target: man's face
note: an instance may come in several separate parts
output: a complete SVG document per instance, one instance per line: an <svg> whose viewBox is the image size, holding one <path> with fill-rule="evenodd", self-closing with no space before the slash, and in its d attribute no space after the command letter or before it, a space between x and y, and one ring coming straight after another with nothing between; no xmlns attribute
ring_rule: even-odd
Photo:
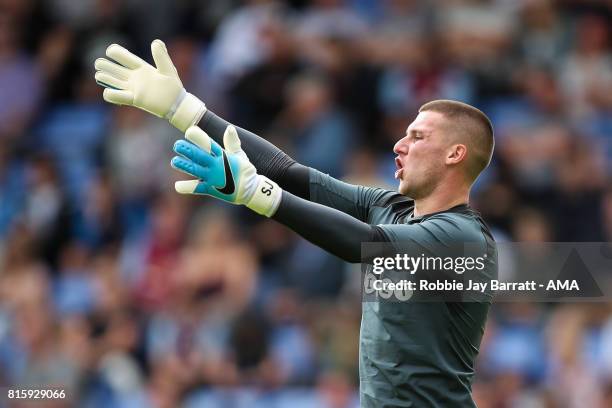
<svg viewBox="0 0 612 408"><path fill-rule="evenodd" d="M395 144L393 151L397 154L396 161L397 170L394 177L399 181L398 192L414 199L419 199L427 196L432 192L446 169L445 162L445 156L447 152L448 142L444 129L447 120L440 112L426 111L418 114L416 118L407 128L406 135Z"/></svg>

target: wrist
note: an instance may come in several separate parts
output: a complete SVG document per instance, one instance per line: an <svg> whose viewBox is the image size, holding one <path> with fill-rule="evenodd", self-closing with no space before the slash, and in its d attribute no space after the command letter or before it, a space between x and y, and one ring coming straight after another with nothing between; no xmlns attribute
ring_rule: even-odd
<svg viewBox="0 0 612 408"><path fill-rule="evenodd" d="M171 124L182 132L184 132L190 127L197 124L207 110L205 104L199 99L193 95L187 92L183 89L174 105L168 113L169 120Z"/></svg>
<svg viewBox="0 0 612 408"><path fill-rule="evenodd" d="M252 210L269 218L273 215L279 207L282 195L282 190L278 185L278 184L264 176L258 175L257 178L257 187L249 201L245 205Z"/></svg>

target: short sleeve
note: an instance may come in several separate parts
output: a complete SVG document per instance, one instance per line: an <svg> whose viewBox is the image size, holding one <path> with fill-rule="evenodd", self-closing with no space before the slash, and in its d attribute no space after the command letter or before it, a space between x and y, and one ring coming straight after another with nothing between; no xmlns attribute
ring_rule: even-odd
<svg viewBox="0 0 612 408"><path fill-rule="evenodd" d="M311 169L310 180L310 200L317 203L336 209L354 217L363 222L368 222L368 218L370 207L387 195L396 193L383 189L351 184L341 181L319 171Z"/></svg>

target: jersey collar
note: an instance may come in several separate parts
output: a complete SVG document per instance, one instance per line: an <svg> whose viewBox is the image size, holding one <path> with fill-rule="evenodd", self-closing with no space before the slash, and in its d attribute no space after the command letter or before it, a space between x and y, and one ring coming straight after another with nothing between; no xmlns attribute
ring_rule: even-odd
<svg viewBox="0 0 612 408"><path fill-rule="evenodd" d="M438 214L447 213L463 213L471 211L471 207L466 203L462 203L464 204L459 204L452 207L448 209L426 214L414 217L414 206L410 214L406 218L405 222L410 224L413 223L417 223L422 221L430 217Z"/></svg>

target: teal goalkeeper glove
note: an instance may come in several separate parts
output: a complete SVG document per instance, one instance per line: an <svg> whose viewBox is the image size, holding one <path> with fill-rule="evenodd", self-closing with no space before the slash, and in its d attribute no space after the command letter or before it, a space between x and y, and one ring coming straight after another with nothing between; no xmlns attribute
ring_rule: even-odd
<svg viewBox="0 0 612 408"><path fill-rule="evenodd" d="M230 125L226 128L223 139L224 149L197 126L193 126L186 130L185 140L178 140L174 146L174 151L180 155L173 158L171 162L172 167L197 178L196 180L177 181L174 186L177 192L183 194L205 194L235 204L244 205L256 212L267 217L273 216L280 203L282 191L277 184L264 176L257 174L255 167L249 160L246 154L241 148L241 144L235 127Z"/></svg>
<svg viewBox="0 0 612 408"><path fill-rule="evenodd" d="M189 127L197 123L206 111L205 104L195 96L186 92L164 44L161 40L154 40L151 45L152 54L156 67L152 66L126 49L116 44L109 45L105 53L111 60L103 58L96 59L95 64L96 71L95 78L97 83L105 87L103 98L108 102L119 105L125 105L137 107L155 115L169 120L171 124L183 132Z"/></svg>

